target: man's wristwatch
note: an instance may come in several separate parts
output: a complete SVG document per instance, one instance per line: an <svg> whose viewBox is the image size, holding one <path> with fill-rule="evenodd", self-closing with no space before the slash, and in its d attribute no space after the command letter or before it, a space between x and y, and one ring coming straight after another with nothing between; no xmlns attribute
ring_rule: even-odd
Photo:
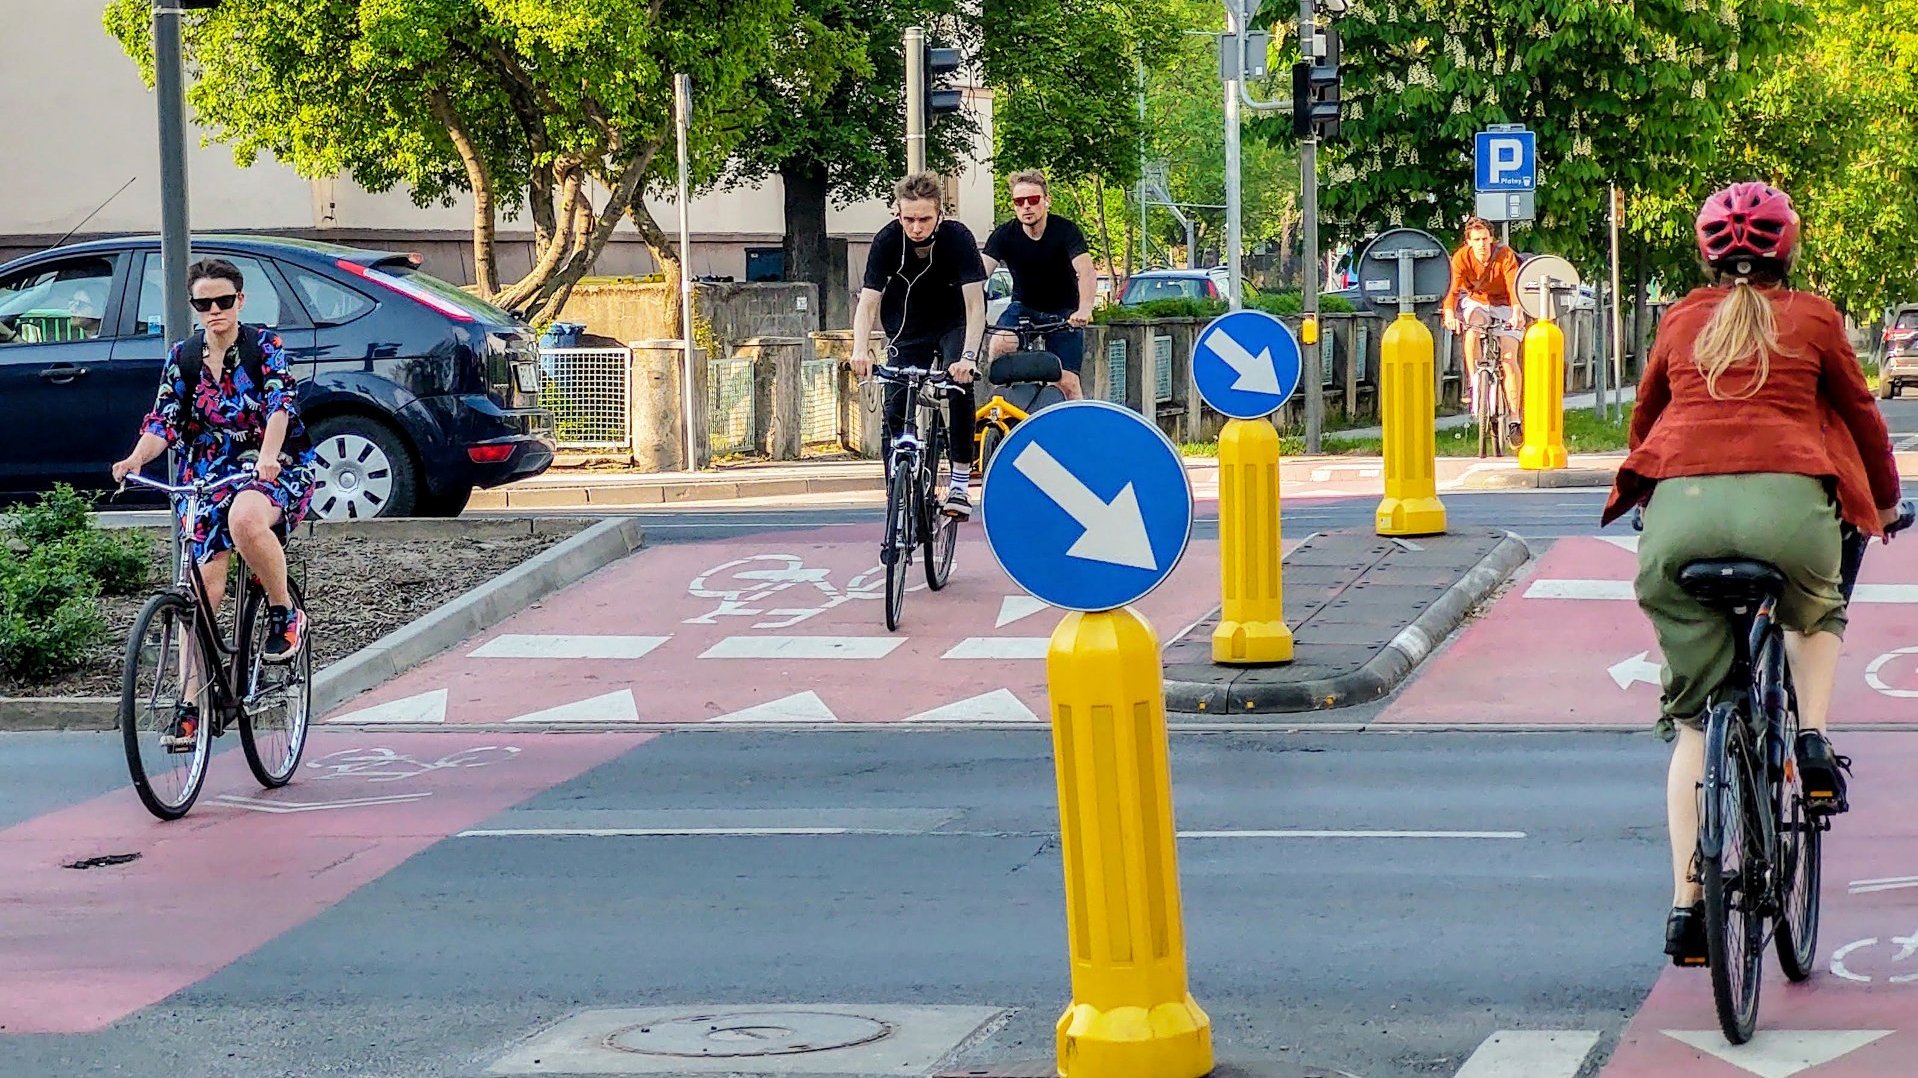
<svg viewBox="0 0 1918 1078"><path fill-rule="evenodd" d="M976 357L976 352L972 350L967 350L962 352L960 359L961 362L971 363L975 361Z"/></svg>

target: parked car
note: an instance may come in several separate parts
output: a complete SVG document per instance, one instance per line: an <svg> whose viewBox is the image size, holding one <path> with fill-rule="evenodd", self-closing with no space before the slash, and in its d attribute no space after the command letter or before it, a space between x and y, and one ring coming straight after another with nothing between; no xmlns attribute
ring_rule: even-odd
<svg viewBox="0 0 1918 1078"><path fill-rule="evenodd" d="M419 256L288 239L210 235L195 238L194 257L219 256L236 264L246 279L244 321L275 327L293 364L304 419L321 459L313 509L323 519L459 514L475 487L490 487L541 473L551 465L555 448L550 414L540 409L537 333L510 314L422 271ZM168 346L162 335L164 296L158 238L128 237L59 247L0 265L0 396L7 418L0 426L0 499L27 496L63 481L85 490L109 485L109 464L125 455L154 399Z"/></svg>
<svg viewBox="0 0 1918 1078"><path fill-rule="evenodd" d="M1229 274L1225 267L1217 267L1210 269L1155 269L1139 272L1130 277L1119 300L1120 306L1139 306L1152 301L1185 299L1198 300L1225 300L1229 289Z"/></svg>
<svg viewBox="0 0 1918 1078"><path fill-rule="evenodd" d="M995 269L986 282L987 312L987 325L994 325L1011 302L1012 280L1009 270L1002 266ZM1112 302L1113 280L1111 275L1100 273L1095 288L1095 307L1108 305Z"/></svg>
<svg viewBox="0 0 1918 1078"><path fill-rule="evenodd" d="M1918 304L1903 304L1896 307L1886 321L1883 333L1883 347L1884 357L1880 367L1879 382L1879 397L1888 400L1896 398L1901 390L1908 385L1918 385Z"/></svg>

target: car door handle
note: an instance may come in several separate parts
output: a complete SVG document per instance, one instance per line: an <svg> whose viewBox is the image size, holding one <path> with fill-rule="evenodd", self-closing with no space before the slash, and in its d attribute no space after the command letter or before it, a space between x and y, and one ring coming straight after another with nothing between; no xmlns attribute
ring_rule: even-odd
<svg viewBox="0 0 1918 1078"><path fill-rule="evenodd" d="M90 374L87 368L68 365L45 368L38 375L43 380L58 383L66 383Z"/></svg>

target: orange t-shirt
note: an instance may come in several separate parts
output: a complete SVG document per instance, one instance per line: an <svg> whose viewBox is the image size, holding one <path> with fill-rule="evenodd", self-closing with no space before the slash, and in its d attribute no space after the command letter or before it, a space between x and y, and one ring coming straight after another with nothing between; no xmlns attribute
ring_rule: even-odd
<svg viewBox="0 0 1918 1078"><path fill-rule="evenodd" d="M1451 311L1461 294L1491 306L1512 306L1515 281L1519 266L1516 254L1509 246L1497 246L1486 264L1480 265L1469 245L1461 246L1452 256L1450 285L1441 303L1441 311Z"/></svg>
<svg viewBox="0 0 1918 1078"><path fill-rule="evenodd" d="M1800 474L1832 483L1843 519L1870 534L1881 533L1876 509L1896 504L1901 488L1885 422L1866 384L1838 311L1826 298L1779 287L1760 291L1773 308L1780 346L1763 387L1747 399L1712 398L1694 359L1695 341L1729 291L1728 287L1699 288L1674 305L1663 318L1636 396L1629 451L1602 519L1608 523L1644 499L1658 480L1687 476L1762 473ZM1721 392L1742 396L1756 367L1742 363L1720 377Z"/></svg>

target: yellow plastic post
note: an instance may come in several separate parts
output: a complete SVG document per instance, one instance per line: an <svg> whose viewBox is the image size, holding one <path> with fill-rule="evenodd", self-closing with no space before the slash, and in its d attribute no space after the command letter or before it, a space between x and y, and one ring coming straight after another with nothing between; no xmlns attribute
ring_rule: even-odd
<svg viewBox="0 0 1918 1078"><path fill-rule="evenodd" d="M1519 452L1519 466L1527 470L1565 469L1569 460L1563 441L1563 390L1565 378L1564 356L1565 344L1563 331L1552 320L1537 320L1527 330L1523 340L1524 368L1524 443Z"/></svg>
<svg viewBox="0 0 1918 1078"><path fill-rule="evenodd" d="M1212 638L1214 662L1226 664L1281 663L1293 660L1294 636L1283 620L1280 478L1280 438L1270 421L1231 419L1224 425L1219 438L1219 492L1220 542L1223 609Z"/></svg>
<svg viewBox="0 0 1918 1078"><path fill-rule="evenodd" d="M1073 1000L1057 1023L1057 1065L1062 1078L1199 1078L1214 1069L1209 1018L1188 992L1176 853L1161 655L1158 640L1150 624L1129 608L1066 615L1050 638L1047 667L1059 800Z"/></svg>
<svg viewBox="0 0 1918 1078"><path fill-rule="evenodd" d="M1446 510L1436 493L1435 440L1434 344L1431 332L1414 314L1402 313L1385 332L1381 342L1380 409L1383 427L1384 497L1377 509L1375 531L1382 536L1417 536L1443 533L1446 529Z"/></svg>

